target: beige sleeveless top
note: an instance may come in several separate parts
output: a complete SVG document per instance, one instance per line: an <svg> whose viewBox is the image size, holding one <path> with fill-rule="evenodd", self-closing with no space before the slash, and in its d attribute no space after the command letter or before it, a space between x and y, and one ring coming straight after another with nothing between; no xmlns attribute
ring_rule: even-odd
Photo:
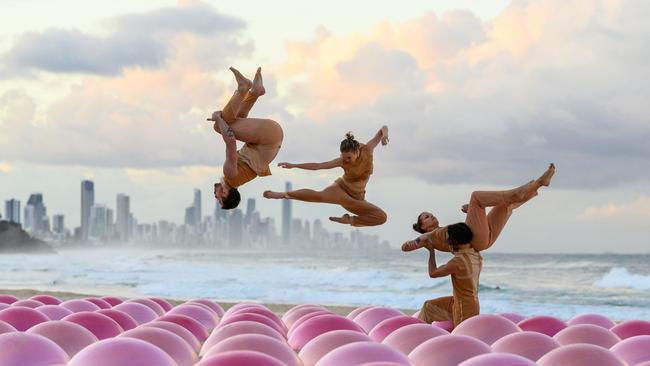
<svg viewBox="0 0 650 366"><path fill-rule="evenodd" d="M336 180L336 183L347 193L352 197L359 200L365 200L365 188L373 171L373 157L372 152L365 144L361 144L359 157L352 164L343 164L344 175Z"/></svg>
<svg viewBox="0 0 650 366"><path fill-rule="evenodd" d="M264 162L256 145L245 143L237 153L238 155L237 163L238 169L238 175L232 179L224 178L224 181L231 187L236 188L250 181L258 176L265 176L272 175L269 166Z"/></svg>

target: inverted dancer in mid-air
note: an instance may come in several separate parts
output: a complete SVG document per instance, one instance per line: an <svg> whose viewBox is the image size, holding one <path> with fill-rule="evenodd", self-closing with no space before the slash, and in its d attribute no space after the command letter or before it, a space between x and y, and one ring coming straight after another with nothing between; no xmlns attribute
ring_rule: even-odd
<svg viewBox="0 0 650 366"><path fill-rule="evenodd" d="M373 151L378 144L386 145L388 141L388 128L384 125L366 145L356 141L351 133L346 134L346 138L340 143L340 156L330 161L319 163L304 163L296 164L284 162L278 165L286 169L297 168L312 170L330 169L339 167L344 169L344 175L322 191L316 191L309 189L301 189L288 192L278 192L268 191L264 192L264 197L274 199L290 199L311 202L337 204L355 215L344 214L340 217L329 217L331 221L358 227L367 226L376 226L385 223L387 216L383 210L375 205L365 201L365 189L373 170Z"/></svg>
<svg viewBox="0 0 650 366"><path fill-rule="evenodd" d="M259 67L252 82L246 78L237 70L231 67L230 69L233 73L238 84L237 89L223 110L214 112L209 120L214 122L214 130L221 135L226 145L226 159L223 166L224 178L214 185L214 195L224 209L231 209L237 207L240 201L239 187L257 177L271 175L269 165L279 152L283 139L283 131L280 125L271 119L247 118L249 112L258 98L265 94L261 72ZM237 140L246 143L237 151Z"/></svg>
<svg viewBox="0 0 650 366"><path fill-rule="evenodd" d="M555 172L555 166L551 164L545 173L537 179L515 189L504 191L476 191L471 194L469 204L462 207L466 215L466 222L440 227L434 216L427 212L418 215L418 221L413 227L418 231L430 230L414 240L408 241L402 245L402 251L410 251L425 247L430 251L428 266L429 276L433 278L451 276L453 288L453 296L439 298L426 301L420 311L419 318L428 323L438 320L452 320L456 326L467 318L480 314L478 295L479 277L482 266L482 258L478 251L487 249L494 243L506 224L514 209L537 195L537 190L543 186L548 186ZM451 251L454 257L444 265L437 267L434 250ZM486 207L493 207L487 215Z"/></svg>

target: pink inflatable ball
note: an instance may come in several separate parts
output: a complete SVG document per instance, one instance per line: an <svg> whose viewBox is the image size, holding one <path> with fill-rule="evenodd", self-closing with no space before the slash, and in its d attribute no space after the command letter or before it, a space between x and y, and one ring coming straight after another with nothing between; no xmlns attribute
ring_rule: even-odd
<svg viewBox="0 0 650 366"><path fill-rule="evenodd" d="M428 340L443 335L449 335L449 333L443 329L427 324L412 324L399 328L387 336L382 342L382 343L390 346L406 355L408 355L418 346Z"/></svg>
<svg viewBox="0 0 650 366"><path fill-rule="evenodd" d="M327 314L311 318L295 328L293 334L288 338L288 342L291 347L296 350L300 350L305 344L317 336L330 331L337 330L346 330L357 331L363 334L363 329L353 321L342 316L331 314Z"/></svg>
<svg viewBox="0 0 650 366"><path fill-rule="evenodd" d="M329 311L325 310L319 310L321 311L316 311L303 315L300 319L296 320L293 324L289 329L287 333L287 337L292 337L290 336L294 333L292 332L303 323L308 320L314 317L324 315L330 315L334 314Z"/></svg>
<svg viewBox="0 0 650 366"><path fill-rule="evenodd" d="M354 342L339 347L324 355L316 364L316 366L354 366L365 363L381 361L386 362L393 362L402 365L410 365L409 359L404 355L388 346L383 344L372 342Z"/></svg>
<svg viewBox="0 0 650 366"><path fill-rule="evenodd" d="M529 318L522 321L517 324L521 330L526 331L534 331L545 334L552 337L567 326L565 322L557 318L550 316L535 316L530 318Z"/></svg>
<svg viewBox="0 0 650 366"><path fill-rule="evenodd" d="M128 303L138 303L147 306L157 314L157 316L160 316L166 313L166 312L162 306L161 306L156 302L150 299L144 298L135 298L137 299L132 299L125 302Z"/></svg>
<svg viewBox="0 0 650 366"><path fill-rule="evenodd" d="M629 320L618 324L611 328L611 331L616 334L619 338L623 340L632 337L640 335L650 335L650 322L642 320Z"/></svg>
<svg viewBox="0 0 650 366"><path fill-rule="evenodd" d="M524 357L512 354L506 354L493 353L489 354L485 354L476 356L461 363L459 366L536 366L536 363Z"/></svg>
<svg viewBox="0 0 650 366"><path fill-rule="evenodd" d="M557 333L553 338L562 346L572 344L584 343L597 345L608 349L620 341L619 337L609 330L602 327L590 324L578 324L566 328Z"/></svg>
<svg viewBox="0 0 650 366"><path fill-rule="evenodd" d="M300 307L293 308L286 313L281 319L285 325L287 329L291 329L291 328L295 322L305 315L317 311L326 311L328 310L321 306L304 306Z"/></svg>
<svg viewBox="0 0 650 366"><path fill-rule="evenodd" d="M4 321L12 326L17 330L22 332L25 331L33 326L50 320L47 316L34 309L23 307L10 307L1 311L0 312L0 321Z"/></svg>
<svg viewBox="0 0 650 366"><path fill-rule="evenodd" d="M202 356L208 352L213 346L231 337L244 334L256 334L268 336L278 340L278 341L285 342L285 338L276 330L264 324L253 321L241 321L232 323L216 329L212 332L201 348L200 355Z"/></svg>
<svg viewBox="0 0 650 366"><path fill-rule="evenodd" d="M168 314L176 314L185 315L190 317L198 321L206 330L210 330L216 327L219 321L218 316L205 307L200 305L194 304L184 304L176 307L169 311Z"/></svg>
<svg viewBox="0 0 650 366"><path fill-rule="evenodd" d="M61 304L62 301L56 297L48 295L40 294L42 295L37 295L30 297L32 298L29 299L38 301L44 304L45 305L57 305Z"/></svg>
<svg viewBox="0 0 650 366"><path fill-rule="evenodd" d="M230 351L255 351L263 353L276 359L288 366L299 366L299 361L295 353L283 342L268 336L257 334L242 334L227 339L213 346L202 358L206 359L216 355Z"/></svg>
<svg viewBox="0 0 650 366"><path fill-rule="evenodd" d="M143 324L152 321L158 317L158 316L153 310L146 306L139 303L129 302L125 302L120 304L113 307L112 309L120 311L125 313L129 315L139 324Z"/></svg>
<svg viewBox="0 0 650 366"><path fill-rule="evenodd" d="M515 313L501 313L497 314L511 321L516 324L526 319L526 317L522 315Z"/></svg>
<svg viewBox="0 0 650 366"><path fill-rule="evenodd" d="M324 356L331 351L344 345L356 342L368 342L372 341L371 338L364 334L357 331L345 330L333 330L319 335L308 342L302 348L299 353L299 357L305 366L313 366Z"/></svg>
<svg viewBox="0 0 650 366"><path fill-rule="evenodd" d="M189 331L196 337L199 342L203 342L207 339L209 334L205 328L197 321L187 316L179 314L167 314L160 317L155 321L164 321L174 323L184 327Z"/></svg>
<svg viewBox="0 0 650 366"><path fill-rule="evenodd" d="M100 340L114 337L120 334L125 330L113 319L105 315L94 312L78 312L65 317L61 320L72 322L80 325L86 328Z"/></svg>
<svg viewBox="0 0 650 366"><path fill-rule="evenodd" d="M427 366L431 365L442 366L456 366L462 362L471 358L482 354L491 353L492 351L488 345L481 341L471 337L462 335L443 335L426 341L415 348L408 356L414 366Z"/></svg>
<svg viewBox="0 0 650 366"><path fill-rule="evenodd" d="M480 340L489 345L491 345L499 339L507 335L521 331L518 326L511 321L499 315L487 314L482 314L467 319L458 325L451 333L455 335L466 335Z"/></svg>
<svg viewBox="0 0 650 366"><path fill-rule="evenodd" d="M189 331L185 328L175 323L164 321L155 321L143 325L140 327L152 327L166 330L171 332L177 335L183 339L194 351L198 353L201 348L201 344L195 336Z"/></svg>
<svg viewBox="0 0 650 366"><path fill-rule="evenodd" d="M39 301L33 300L19 300L15 302L10 306L19 307L17 306L30 308L34 309L45 304Z"/></svg>
<svg viewBox="0 0 650 366"><path fill-rule="evenodd" d="M8 323L0 320L0 334L8 333L17 331L15 327Z"/></svg>
<svg viewBox="0 0 650 366"><path fill-rule="evenodd" d="M266 317L258 314L242 313L244 314L236 314L228 317L220 322L218 327L220 327L237 322L242 321L255 321L266 325L270 327L275 330L282 335L285 336L285 330L279 326L274 322Z"/></svg>
<svg viewBox="0 0 650 366"><path fill-rule="evenodd" d="M70 361L67 366L133 366L152 365L159 366L177 366L174 360L160 348L142 340L125 337L118 337L99 341L85 348L75 355Z"/></svg>
<svg viewBox="0 0 650 366"><path fill-rule="evenodd" d="M84 348L98 341L96 336L84 327L75 323L61 320L54 320L39 324L29 329L26 333L37 334L49 339L58 345L70 357L72 357Z"/></svg>
<svg viewBox="0 0 650 366"><path fill-rule="evenodd" d="M643 362L635 365L636 366L650 366L650 361L645 361L647 362Z"/></svg>
<svg viewBox="0 0 650 366"><path fill-rule="evenodd" d="M574 345L563 346L552 351L540 358L537 362L539 366L560 366L564 365L575 366L627 366L612 352L604 348L595 345L587 344L572 344Z"/></svg>
<svg viewBox="0 0 650 366"><path fill-rule="evenodd" d="M51 320L60 320L69 315L73 313L73 312L63 307L56 305L43 305L34 309L45 315Z"/></svg>
<svg viewBox="0 0 650 366"><path fill-rule="evenodd" d="M264 305L256 303L252 303L245 302L241 303L238 303L232 306L225 312L223 317L226 317L233 312L239 309L252 307L265 308L266 308Z"/></svg>
<svg viewBox="0 0 650 366"><path fill-rule="evenodd" d="M607 329L610 329L616 325L612 320L607 317L603 315L597 314L579 314L570 319L567 323L568 327L569 326L580 324L590 324L600 326Z"/></svg>
<svg viewBox="0 0 650 366"><path fill-rule="evenodd" d="M104 300L99 298L89 297L90 298L86 298L82 299L91 302L96 305L101 309L108 309L112 308L112 305Z"/></svg>
<svg viewBox="0 0 650 366"><path fill-rule="evenodd" d="M62 302L59 306L66 308L74 313L79 312L90 312L100 310L98 306L91 302L86 300L73 299Z"/></svg>
<svg viewBox="0 0 650 366"><path fill-rule="evenodd" d="M68 355L53 341L40 335L21 332L12 332L8 333L0 334L0 365L5 366L30 366L65 365L69 359Z"/></svg>
<svg viewBox="0 0 650 366"><path fill-rule="evenodd" d="M230 316L238 314L247 313L258 314L266 317L273 321L286 331L284 323L282 323L281 319L274 313L270 310L265 308L242 308L244 309L239 309L231 313Z"/></svg>
<svg viewBox="0 0 650 366"><path fill-rule="evenodd" d="M447 331L447 332L451 332L453 331L455 326L454 325L453 321L449 320L445 320L443 321L434 321L430 324L432 325L440 328Z"/></svg>
<svg viewBox="0 0 650 366"><path fill-rule="evenodd" d="M198 303L207 306L213 310L220 318L224 316L225 312L223 308L218 304L215 302L211 300L205 299L194 299L187 302L188 303Z"/></svg>
<svg viewBox="0 0 650 366"><path fill-rule="evenodd" d="M354 322L361 326L366 332L370 332L372 328L384 320L394 317L404 315L400 310L392 308L384 307L375 307L364 311L354 318Z"/></svg>
<svg viewBox="0 0 650 366"><path fill-rule="evenodd" d="M195 352L189 344L181 337L167 330L153 327L140 327L123 333L120 337L125 337L143 340L158 347L164 351L176 362L178 366L189 366L198 362L198 358Z"/></svg>
<svg viewBox="0 0 650 366"><path fill-rule="evenodd" d="M119 298L111 296L107 296L100 298L110 304L113 307L122 303L124 301Z"/></svg>
<svg viewBox="0 0 650 366"><path fill-rule="evenodd" d="M275 358L260 352L246 350L242 351L232 351L221 353L205 359L195 365L197 366L286 366L282 362Z"/></svg>
<svg viewBox="0 0 650 366"><path fill-rule="evenodd" d="M0 303L0 311L5 309L11 306L11 305L4 303Z"/></svg>
<svg viewBox="0 0 650 366"><path fill-rule="evenodd" d="M402 366L403 364L395 362L383 361L380 361L376 362L372 362L360 364L359 366Z"/></svg>
<svg viewBox="0 0 650 366"><path fill-rule="evenodd" d="M0 303L3 303L11 305L13 303L19 300L20 299L12 295L0 294Z"/></svg>
<svg viewBox="0 0 650 366"><path fill-rule="evenodd" d="M505 336L492 344L492 349L494 352L515 354L526 358L535 362L544 355L561 346L552 338L545 334L536 332L524 331Z"/></svg>
<svg viewBox="0 0 650 366"><path fill-rule="evenodd" d="M164 309L165 313L173 308L173 305L165 299L158 297L149 297L149 299L155 302L159 305Z"/></svg>
<svg viewBox="0 0 650 366"><path fill-rule="evenodd" d="M390 334L394 331L402 327L413 324L424 324L421 320L408 316L399 316L390 318L383 321L376 325L368 334L374 341L381 342Z"/></svg>
<svg viewBox="0 0 650 366"><path fill-rule="evenodd" d="M124 331L132 329L138 326L138 323L129 315L125 313L118 310L112 309L102 309L95 312L101 314L107 316L117 322Z"/></svg>
<svg viewBox="0 0 650 366"><path fill-rule="evenodd" d="M369 305L362 305L364 306L360 306L351 311L346 317L349 319L354 320L354 318L364 311L374 307L375 306Z"/></svg>
<svg viewBox="0 0 650 366"><path fill-rule="evenodd" d="M611 347L611 351L618 357L630 365L635 365L647 361L650 365L650 335L641 335L628 338Z"/></svg>

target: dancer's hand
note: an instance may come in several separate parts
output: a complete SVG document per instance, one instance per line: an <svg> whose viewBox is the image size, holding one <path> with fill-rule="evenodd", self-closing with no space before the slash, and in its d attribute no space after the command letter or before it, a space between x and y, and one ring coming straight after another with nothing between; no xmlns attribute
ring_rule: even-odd
<svg viewBox="0 0 650 366"><path fill-rule="evenodd" d="M282 168L289 169L294 168L295 166L294 164L286 162L280 162L282 163L278 163L278 166Z"/></svg>
<svg viewBox="0 0 650 366"><path fill-rule="evenodd" d="M388 128L385 124L381 129L382 135L381 142L383 146L387 145L389 141L388 134Z"/></svg>
<svg viewBox="0 0 650 366"><path fill-rule="evenodd" d="M467 213L468 211L469 206L468 204L464 204L463 206L462 204L461 210L463 213Z"/></svg>

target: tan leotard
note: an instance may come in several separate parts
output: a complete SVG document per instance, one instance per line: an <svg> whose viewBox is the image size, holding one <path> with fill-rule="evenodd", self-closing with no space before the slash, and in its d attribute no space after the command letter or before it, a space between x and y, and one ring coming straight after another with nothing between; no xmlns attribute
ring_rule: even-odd
<svg viewBox="0 0 650 366"><path fill-rule="evenodd" d="M259 176L265 176L272 175L269 166L265 163L260 154L260 151L257 145L247 143L237 152L238 156L237 161L238 172L237 176L231 179L224 178L224 181L231 187L236 188L246 183Z"/></svg>
<svg viewBox="0 0 650 366"><path fill-rule="evenodd" d="M335 182L337 184L349 195L355 199L360 200L365 200L365 188L373 171L373 158L372 151L365 144L361 144L359 157L352 164L343 164L344 173L342 177L338 178Z"/></svg>

